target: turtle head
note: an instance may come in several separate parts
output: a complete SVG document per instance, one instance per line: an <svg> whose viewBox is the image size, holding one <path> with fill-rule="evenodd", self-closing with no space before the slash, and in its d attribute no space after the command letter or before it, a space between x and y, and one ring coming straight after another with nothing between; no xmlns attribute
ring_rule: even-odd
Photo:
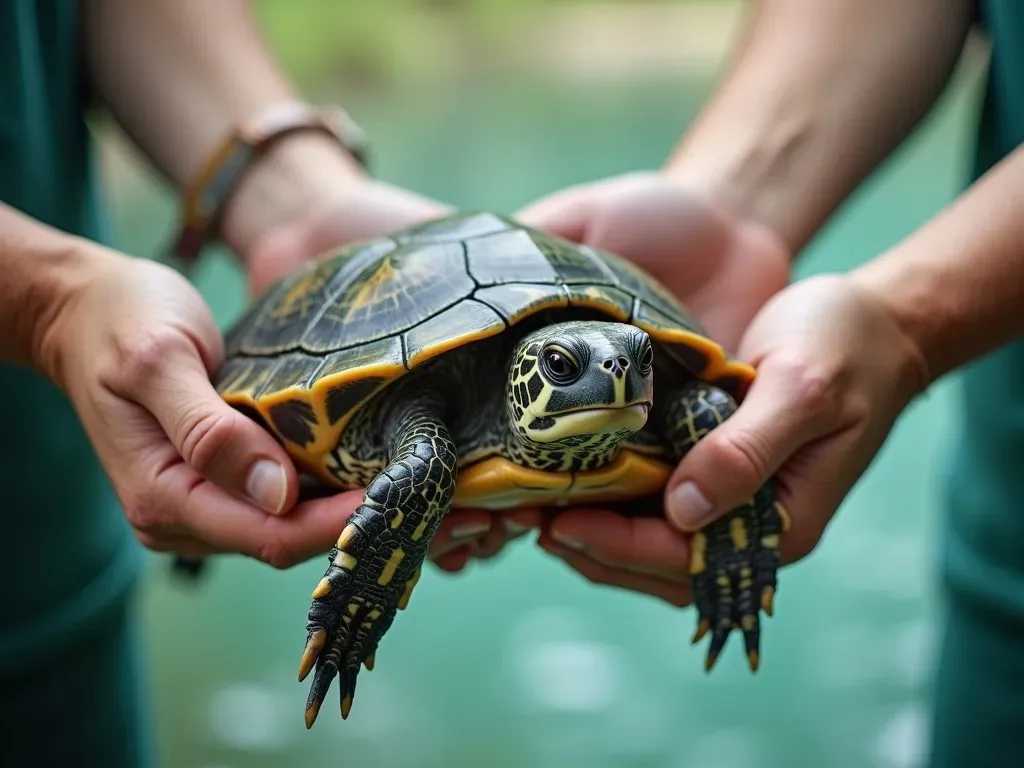
<svg viewBox="0 0 1024 768"><path fill-rule="evenodd" d="M547 326L524 337L511 358L508 381L508 412L512 428L521 442L581 447L596 442L588 438L595 437L607 444L607 438L614 438L613 443L643 428L653 401L653 349L648 334L633 325L600 321L570 321Z"/></svg>

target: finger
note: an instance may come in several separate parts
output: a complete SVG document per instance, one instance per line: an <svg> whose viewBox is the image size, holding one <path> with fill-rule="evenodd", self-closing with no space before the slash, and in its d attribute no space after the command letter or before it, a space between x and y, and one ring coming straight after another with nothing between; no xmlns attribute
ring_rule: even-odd
<svg viewBox="0 0 1024 768"><path fill-rule="evenodd" d="M550 525L548 535L561 544L606 565L640 574L675 580L688 579L690 552L687 537L672 528L663 518L628 518L604 510L576 509L559 515Z"/></svg>
<svg viewBox="0 0 1024 768"><path fill-rule="evenodd" d="M526 535L529 531L540 528L543 522L543 510L533 508L521 508L502 513L498 515L511 540Z"/></svg>
<svg viewBox="0 0 1024 768"><path fill-rule="evenodd" d="M468 564L471 558L468 546L463 545L433 560L435 564L441 569L449 573L456 573L462 571Z"/></svg>
<svg viewBox="0 0 1024 768"><path fill-rule="evenodd" d="M733 415L698 442L682 460L670 478L666 488L665 507L668 519L680 530L694 532L749 499L778 471L782 464L803 446L845 425L837 423L833 411L830 387L821 380L801 378L795 366L785 365L766 359L744 401Z"/></svg>
<svg viewBox="0 0 1024 768"><path fill-rule="evenodd" d="M590 185L582 185L562 190L533 202L514 215L515 219L526 225L578 242L585 240L589 222L592 218L591 211L592 189Z"/></svg>
<svg viewBox="0 0 1024 768"><path fill-rule="evenodd" d="M486 510L474 509L454 509L447 513L438 526L428 548L428 556L435 558L464 546L470 541L484 536L492 529L493 515Z"/></svg>
<svg viewBox="0 0 1024 768"><path fill-rule="evenodd" d="M185 536L163 536L137 531L136 535L140 543L149 550L162 553L171 553L188 557L205 557L224 553L223 549L212 546L193 537Z"/></svg>
<svg viewBox="0 0 1024 768"><path fill-rule="evenodd" d="M187 464L180 460L161 469L151 483L150 504L158 521L174 521L159 532L172 535L186 533L216 549L248 555L278 568L286 568L329 551L336 541L347 520L363 499L363 490L348 491L298 504L288 516L272 516L232 496L213 483L201 479ZM129 518L137 529L149 530L144 521L141 525Z"/></svg>
<svg viewBox="0 0 1024 768"><path fill-rule="evenodd" d="M511 539L503 523L499 522L492 526L488 532L482 536L471 541L468 546L470 554L473 559L486 560L493 558L499 553Z"/></svg>
<svg viewBox="0 0 1024 768"><path fill-rule="evenodd" d="M658 598L678 607L685 607L693 601L689 583L672 582L652 576L646 576L615 568L592 559L581 553L562 546L546 535L542 535L537 542L542 549L560 558L589 581L593 583L645 594Z"/></svg>
<svg viewBox="0 0 1024 768"><path fill-rule="evenodd" d="M197 348L184 336L169 335L147 340L129 355L129 365L121 382L123 394L144 407L155 417L183 459L195 472L231 493L251 501L270 514L281 514L295 504L298 490L297 473L286 452L263 427L225 403L211 385L208 372Z"/></svg>

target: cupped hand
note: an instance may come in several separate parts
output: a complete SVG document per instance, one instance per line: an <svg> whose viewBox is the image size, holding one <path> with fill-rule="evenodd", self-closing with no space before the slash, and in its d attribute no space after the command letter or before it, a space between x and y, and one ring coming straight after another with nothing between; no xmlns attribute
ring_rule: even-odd
<svg viewBox="0 0 1024 768"><path fill-rule="evenodd" d="M820 276L801 281L773 297L753 321L740 346L739 354L758 368L757 378L736 413L704 438L684 458L671 477L665 495L666 515L678 530L692 533L744 501L772 476L777 478L780 496L791 517L791 527L779 542L783 563L794 562L812 552L842 501L881 448L899 415L929 381L923 355L890 313L884 300L850 276Z"/></svg>
<svg viewBox="0 0 1024 768"><path fill-rule="evenodd" d="M448 206L393 185L360 176L340 184L315 205L291 220L274 223L253 239L243 255L252 293L257 296L272 284L311 259L321 256L334 249L372 238L385 236L397 230L453 212Z"/></svg>
<svg viewBox="0 0 1024 768"><path fill-rule="evenodd" d="M516 217L523 223L629 259L660 281L690 308L712 338L734 351L745 328L766 300L788 284L791 255L783 242L766 228L756 222L744 220L704 198L664 172L637 172L570 188L541 199L520 210Z"/></svg>
<svg viewBox="0 0 1024 768"><path fill-rule="evenodd" d="M659 280L689 307L710 335L734 353L746 327L768 299L788 285L790 258L786 245L761 224L745 220L696 193L666 172L627 174L563 190L529 205L516 216L524 223L630 259ZM655 595L677 606L690 603L687 537L672 528L666 520L658 498L648 515L623 515L608 509L572 508L559 514L547 525L538 542L542 548L559 557L591 581Z"/></svg>
<svg viewBox="0 0 1024 768"><path fill-rule="evenodd" d="M91 274L62 302L47 331L43 358L49 361L48 373L70 398L141 542L151 549L196 557L218 552L240 552L282 568L329 548L354 498L337 505L321 501L295 506L298 493L297 471L281 446L260 426L223 402L209 380L224 355L221 335L202 297L181 275L157 263L131 258L85 242L81 243Z"/></svg>

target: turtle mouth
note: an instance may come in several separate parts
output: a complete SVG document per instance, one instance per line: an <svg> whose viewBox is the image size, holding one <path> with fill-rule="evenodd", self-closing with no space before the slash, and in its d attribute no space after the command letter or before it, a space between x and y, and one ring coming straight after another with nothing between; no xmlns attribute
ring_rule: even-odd
<svg viewBox="0 0 1024 768"><path fill-rule="evenodd" d="M622 406L603 406L583 408L549 415L534 420L529 429L530 437L535 440L550 442L581 435L611 433L622 431L637 432L645 426L651 406L650 402L645 401Z"/></svg>

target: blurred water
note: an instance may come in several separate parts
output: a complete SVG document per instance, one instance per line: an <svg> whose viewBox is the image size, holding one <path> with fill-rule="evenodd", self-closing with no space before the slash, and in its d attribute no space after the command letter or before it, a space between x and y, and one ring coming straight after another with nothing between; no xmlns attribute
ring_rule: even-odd
<svg viewBox="0 0 1024 768"><path fill-rule="evenodd" d="M379 651L375 672L363 674L353 715L343 724L333 695L310 733L301 722L307 686L295 682L309 593L322 574L322 561L279 573L239 559L220 562L197 594L166 580L164 560L157 561L144 586L144 604L162 753L172 768L340 765L379 767L570 768L765 768L803 766L907 768L919 764L927 723L924 697L934 643L931 528L939 511L934 486L950 416L949 384L909 411L812 558L783 572L776 614L765 631L762 672L750 676L733 641L713 675L702 673L703 650L688 647L694 617L646 598L593 587L524 540L498 559L455 579L430 570ZM658 165L711 86L701 79L687 84L605 87L514 81L442 92L397 94L355 102L356 113L375 140L378 175L464 207L509 211L536 195L592 177ZM842 269L890 244L948 200L956 189L965 133L963 94L955 97L840 216L808 252L801 272ZM171 221L167 196L157 187L126 184L110 189L124 246L138 254L153 255ZM224 323L240 309L245 295L237 271L219 257L203 264L198 281Z"/></svg>

